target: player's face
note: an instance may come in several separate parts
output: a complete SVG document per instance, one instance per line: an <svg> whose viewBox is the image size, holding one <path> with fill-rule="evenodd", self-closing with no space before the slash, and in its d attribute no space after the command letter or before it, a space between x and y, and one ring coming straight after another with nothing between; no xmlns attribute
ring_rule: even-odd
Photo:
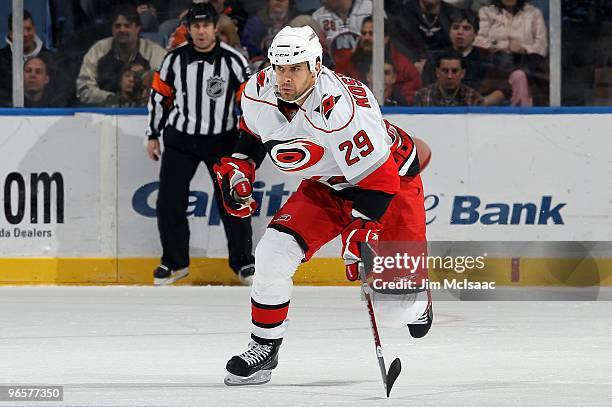
<svg viewBox="0 0 612 407"><path fill-rule="evenodd" d="M471 47L476 35L474 28L468 21L464 20L460 22L456 22L451 24L450 33L450 38L454 48L460 50L469 49L467 48Z"/></svg>
<svg viewBox="0 0 612 407"><path fill-rule="evenodd" d="M442 89L449 90L454 90L459 87L464 76L465 71L462 69L460 60L455 59L442 59L440 62L440 66L436 70L436 75L438 83Z"/></svg>
<svg viewBox="0 0 612 407"><path fill-rule="evenodd" d="M192 23L189 28L191 37L193 41L195 47L197 51L205 52L209 51L214 47L216 39L216 27L214 23L206 21L199 22L197 21Z"/></svg>
<svg viewBox="0 0 612 407"><path fill-rule="evenodd" d="M275 65L274 69L276 75L278 87L278 91L283 99L288 100L295 100L301 97L313 87L315 80L314 74L310 70L306 62L290 65Z"/></svg>

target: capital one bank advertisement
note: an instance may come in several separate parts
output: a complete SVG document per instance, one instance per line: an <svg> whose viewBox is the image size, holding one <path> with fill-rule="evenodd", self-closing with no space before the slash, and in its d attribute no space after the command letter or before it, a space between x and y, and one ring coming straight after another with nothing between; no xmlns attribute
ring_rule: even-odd
<svg viewBox="0 0 612 407"><path fill-rule="evenodd" d="M530 241L609 240L612 236L610 219L612 188L608 158L612 150L606 142L595 149L596 140L603 135L601 128L611 128L608 117L592 116L592 133L587 135L572 116L525 116L511 126L500 127L499 123L512 117L493 115L459 115L437 116L434 122L430 116L392 115L387 118L426 142L432 152L431 161L423 173L428 239L434 241ZM140 161L127 153L144 149L139 121L134 118L119 118L119 173L130 174L119 179L120 238L125 255L151 254L149 249L156 246L155 203L158 185L157 174L158 164L147 160L143 152ZM188 213L191 227L192 249L206 256L224 256L226 251L219 215L212 193L212 185L208 173L202 164L192 183ZM253 218L255 241L259 238L273 215L297 187L300 180L280 172L267 159L257 172L253 195L259 207ZM336 241L321 248L318 257L337 257L340 249ZM544 127L557 135L552 137L537 129ZM139 239L133 233L143 233L148 237Z"/></svg>
<svg viewBox="0 0 612 407"><path fill-rule="evenodd" d="M427 115L391 115L387 118L426 142L432 152L432 159L423 174L429 241L607 241L611 239L612 177L609 160L612 155L612 145L605 140L612 129L607 115L590 115L587 127L573 115L527 115L518 120L502 115L442 115L433 120ZM107 116L91 114L79 114L74 116L5 117L4 145L15 153L4 155L0 165L1 187L0 233L3 257L78 256L158 257L160 250L155 214L159 165L146 157L144 134L145 116ZM210 177L203 164L193 179L187 215L191 223L191 256L221 258L226 256L225 239L213 195ZM253 195L260 206L253 220L255 242L260 238L272 216L298 186L300 180L279 172L267 160L257 172ZM321 248L318 257L337 258L340 248L336 241ZM512 125L500 126L504 121Z"/></svg>

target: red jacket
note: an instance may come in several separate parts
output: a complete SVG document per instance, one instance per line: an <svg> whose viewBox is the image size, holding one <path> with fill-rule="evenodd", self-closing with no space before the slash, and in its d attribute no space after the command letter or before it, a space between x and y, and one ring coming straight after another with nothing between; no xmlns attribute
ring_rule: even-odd
<svg viewBox="0 0 612 407"><path fill-rule="evenodd" d="M396 73L397 80L395 86L409 105L413 104L415 92L422 87L421 77L411 60L400 52L393 44L389 43L385 50L386 55L390 54ZM335 70L338 72L359 80L363 82L367 82L367 74L371 61L371 53L359 52L359 48L354 52L352 57L338 62Z"/></svg>

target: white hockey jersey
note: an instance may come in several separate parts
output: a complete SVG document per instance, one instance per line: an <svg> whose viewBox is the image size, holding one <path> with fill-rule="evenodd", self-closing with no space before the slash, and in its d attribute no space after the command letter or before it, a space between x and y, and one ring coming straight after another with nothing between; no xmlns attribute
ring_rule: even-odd
<svg viewBox="0 0 612 407"><path fill-rule="evenodd" d="M361 34L361 26L365 17L372 15L372 0L354 0L347 19L343 20L334 12L323 6L316 10L313 14L313 19L319 23L325 33L328 45L332 53L339 52L350 51L356 47Z"/></svg>
<svg viewBox="0 0 612 407"><path fill-rule="evenodd" d="M313 178L336 189L341 189L355 185L385 163L389 157L394 140L386 129L380 109L371 91L359 81L343 76L323 66L314 89L290 121L278 108L275 90L276 81L271 66L252 76L247 83L241 100L243 113L242 128L261 139L272 162L282 171L306 178Z"/></svg>

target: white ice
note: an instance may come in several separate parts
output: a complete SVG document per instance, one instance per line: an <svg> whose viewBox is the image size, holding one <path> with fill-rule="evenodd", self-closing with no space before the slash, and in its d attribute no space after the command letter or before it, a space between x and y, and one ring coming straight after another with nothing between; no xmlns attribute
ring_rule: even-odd
<svg viewBox="0 0 612 407"><path fill-rule="evenodd" d="M0 288L0 384L43 384L64 386L64 402L4 403L0 405L33 406L285 406L407 406L411 407L504 406L612 406L612 302L600 301L462 301L436 301L434 327L424 339L413 340L405 329L384 329L381 336L387 364L398 355L404 367L389 400L384 395L365 308L356 287L296 287L291 305L289 329L281 349L280 363L268 385L232 388L223 385L226 360L247 347L250 313L248 288L237 287L4 287Z"/></svg>

